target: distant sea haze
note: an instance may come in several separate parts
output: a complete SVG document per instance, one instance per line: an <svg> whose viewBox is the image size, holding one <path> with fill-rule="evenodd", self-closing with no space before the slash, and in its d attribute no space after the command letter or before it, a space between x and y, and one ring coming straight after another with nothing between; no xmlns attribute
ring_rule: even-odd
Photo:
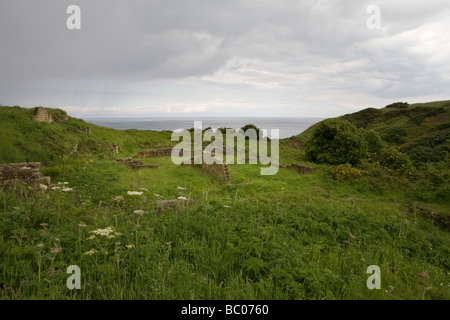
<svg viewBox="0 0 450 320"><path fill-rule="evenodd" d="M232 117L222 118L210 117L188 118L147 117L143 118L128 118L84 118L85 121L101 126L121 130L132 129L161 131L166 130L173 131L179 129L189 129L194 127L194 121L202 121L202 129L210 127L214 129L221 128L229 128L238 129L248 124L252 124L256 126L260 129L267 130L270 137L270 129L279 129L279 135L280 139L288 138L299 134L307 129L312 125L324 119L322 118L301 118L297 117L285 118L246 118Z"/></svg>

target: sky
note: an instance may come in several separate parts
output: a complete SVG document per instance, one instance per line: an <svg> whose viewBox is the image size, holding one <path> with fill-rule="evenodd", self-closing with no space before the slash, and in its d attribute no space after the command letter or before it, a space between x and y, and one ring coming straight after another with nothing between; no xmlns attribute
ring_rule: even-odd
<svg viewBox="0 0 450 320"><path fill-rule="evenodd" d="M56 0L0 0L0 105L41 106L64 109L72 116L82 118L107 117L334 117L371 107L380 108L397 101L413 103L450 99L450 6L448 0L382 0L376 1L354 0L229 0L225 1L211 0L95 0L78 1ZM80 29L69 30L67 20L74 21L67 9L71 4L80 7Z"/></svg>

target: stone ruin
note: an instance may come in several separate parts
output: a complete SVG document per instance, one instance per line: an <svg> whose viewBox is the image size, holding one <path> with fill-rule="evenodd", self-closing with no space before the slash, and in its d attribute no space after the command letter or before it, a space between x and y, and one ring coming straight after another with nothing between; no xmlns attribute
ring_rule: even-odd
<svg viewBox="0 0 450 320"><path fill-rule="evenodd" d="M164 149L158 149L151 151L140 151L137 156L137 157L142 158L154 157L165 156L171 156L172 150L173 149L166 148Z"/></svg>
<svg viewBox="0 0 450 320"><path fill-rule="evenodd" d="M52 117L52 115L47 108L40 106L35 108L34 107L34 112L33 117L34 121L38 122L53 123L61 123L70 119L66 112L60 109L56 109L55 112Z"/></svg>
<svg viewBox="0 0 450 320"><path fill-rule="evenodd" d="M34 121L38 122L42 122L51 123L53 122L52 116L51 115L46 108L42 107L36 107L34 111L34 115L33 117Z"/></svg>
<svg viewBox="0 0 450 320"><path fill-rule="evenodd" d="M300 174L311 174L315 172L314 168L312 167L300 164L293 163L289 166L285 167L285 168L294 170L298 172Z"/></svg>
<svg viewBox="0 0 450 320"><path fill-rule="evenodd" d="M203 160L202 161L202 168L204 169L213 175L220 180L226 183L230 183L231 181L231 177L228 166L225 162L220 163L220 161L215 161L218 163L208 164Z"/></svg>
<svg viewBox="0 0 450 320"><path fill-rule="evenodd" d="M130 157L128 158L120 159L116 159L116 162L124 164L134 169L149 168L158 168L158 165L154 164L143 164L142 160L135 160Z"/></svg>
<svg viewBox="0 0 450 320"><path fill-rule="evenodd" d="M117 155L119 152L119 147L116 143L115 145L113 145L110 151L111 151L112 155Z"/></svg>
<svg viewBox="0 0 450 320"><path fill-rule="evenodd" d="M209 172L222 181L226 183L231 183L231 176L228 167L225 163L220 163L208 164L202 161L202 168ZM172 149L165 148L163 149L157 149L153 151L140 151L136 157L143 158L153 157L166 156L172 156ZM194 164L194 149L191 152L191 164ZM133 161L138 161L137 159Z"/></svg>
<svg viewBox="0 0 450 320"><path fill-rule="evenodd" d="M42 176L40 169L41 162L29 162L25 163L18 163L0 164L0 184L4 186L6 190L20 184L26 184L32 186L38 186L43 185L47 187L51 184L51 178L47 176Z"/></svg>

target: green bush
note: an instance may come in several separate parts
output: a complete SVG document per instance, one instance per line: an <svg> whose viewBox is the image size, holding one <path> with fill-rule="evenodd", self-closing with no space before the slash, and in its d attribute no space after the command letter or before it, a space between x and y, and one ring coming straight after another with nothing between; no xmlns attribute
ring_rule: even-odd
<svg viewBox="0 0 450 320"><path fill-rule="evenodd" d="M382 136L383 140L389 143L393 143L400 144L405 142L408 132L405 126L401 125L396 125L398 126L389 127L385 130L382 132Z"/></svg>
<svg viewBox="0 0 450 320"><path fill-rule="evenodd" d="M317 163L340 164L349 163L353 165L359 163L361 159L367 157L368 147L363 131L358 129L348 121L337 119L328 119L323 121L319 124L309 140L305 144L307 157L312 161Z"/></svg>
<svg viewBox="0 0 450 320"><path fill-rule="evenodd" d="M366 140L368 147L368 151L369 155L372 155L380 153L387 147L387 144L382 140L380 136L375 130L371 129L367 130L363 130L364 139Z"/></svg>
<svg viewBox="0 0 450 320"><path fill-rule="evenodd" d="M412 173L413 167L412 163L409 157L405 154L401 152L395 147L387 147L382 153L378 155L380 165L384 166L385 168L393 170L403 175L409 175L411 171Z"/></svg>

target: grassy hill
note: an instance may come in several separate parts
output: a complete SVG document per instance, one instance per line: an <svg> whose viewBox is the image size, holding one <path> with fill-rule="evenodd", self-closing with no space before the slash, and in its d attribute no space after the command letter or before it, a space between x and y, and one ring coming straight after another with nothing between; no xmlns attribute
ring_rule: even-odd
<svg viewBox="0 0 450 320"><path fill-rule="evenodd" d="M280 159L283 167L298 162L314 167L314 174L303 175L284 167L274 176L260 176L260 165L229 165L231 184L225 184L198 166L174 166L169 156L143 159L144 163L158 164L158 168L137 170L115 162L116 158L135 157L139 150L173 145L169 132L106 129L65 115L61 110L50 110L55 121L51 123L33 122L33 110L16 107L0 107L0 163L31 161L42 161L44 174L49 174L57 189L40 193L19 185L13 191L0 187L0 299L449 299L450 237L448 230L449 200L443 196L449 185L430 186L427 180L397 176L380 169L373 170L355 180L338 182L330 172L337 166L307 162L303 148L292 139L280 141ZM154 203L162 197L167 200L185 197L194 201L192 205L178 209L170 208L160 213ZM78 265L81 271L81 290L69 290L66 286L69 265ZM381 290L369 290L366 285L369 265L378 265L381 271ZM436 163L424 173L437 179L445 179L445 165ZM444 113L426 117L421 124L407 124L417 129ZM110 147L119 144L119 155L111 154ZM58 181L69 187L66 192L58 188ZM128 191L143 192L137 196ZM429 133L435 124L424 130Z"/></svg>
<svg viewBox="0 0 450 320"><path fill-rule="evenodd" d="M149 146L160 147L162 141L171 145L170 139L171 131L150 132L142 130L127 130L121 131L107 128L87 123L83 120L69 117L63 110L46 108L55 119L54 123L37 122L33 120L34 109L27 109L16 106L12 107L1 106L0 111L0 135L4 138L0 139L0 163L31 161L39 161L46 165L51 165L75 154L74 149L83 154L94 153L96 157L103 157L109 154L112 146L117 143L125 153L136 153L140 148ZM87 128L91 128L91 135L86 132ZM68 120L58 120L66 117Z"/></svg>
<svg viewBox="0 0 450 320"><path fill-rule="evenodd" d="M349 121L358 128L372 129L378 132L384 141L399 148L399 150L409 155L412 160L420 162L438 162L445 159L446 155L450 152L450 100L436 102L411 104L405 103L395 103L387 106L381 109L368 108L352 114L343 115L339 118ZM318 124L317 124L294 138L304 141L308 139Z"/></svg>

